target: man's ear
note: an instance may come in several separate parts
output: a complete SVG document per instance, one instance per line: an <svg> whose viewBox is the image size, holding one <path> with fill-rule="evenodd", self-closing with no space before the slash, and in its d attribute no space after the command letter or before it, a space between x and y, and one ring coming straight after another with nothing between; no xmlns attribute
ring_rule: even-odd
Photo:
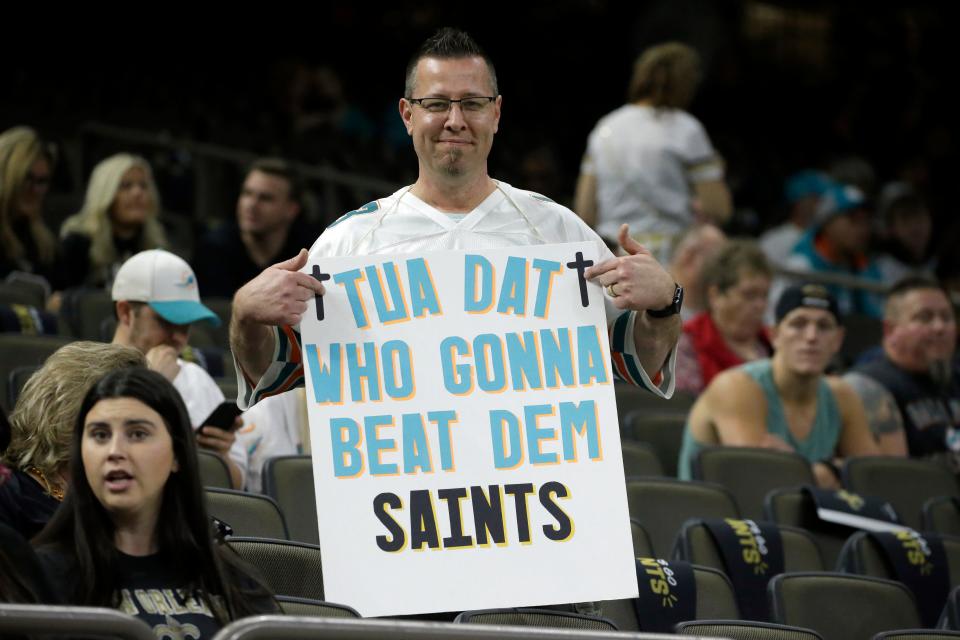
<svg viewBox="0 0 960 640"><path fill-rule="evenodd" d="M402 98L399 101L398 109L408 134L408 135L412 135L412 121L413 113L412 106L406 99Z"/></svg>
<svg viewBox="0 0 960 640"><path fill-rule="evenodd" d="M132 323L134 310L129 301L122 300L115 302L115 306L118 325L124 325L128 326Z"/></svg>

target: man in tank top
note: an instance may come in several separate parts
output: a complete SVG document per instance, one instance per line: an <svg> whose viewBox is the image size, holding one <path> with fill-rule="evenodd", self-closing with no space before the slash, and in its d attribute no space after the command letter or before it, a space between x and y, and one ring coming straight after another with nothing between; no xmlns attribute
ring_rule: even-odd
<svg viewBox="0 0 960 640"><path fill-rule="evenodd" d="M768 448L799 453L810 462L818 484L826 488L840 488L835 458L856 455L875 455L881 453L869 430L863 406L853 389L840 378L824 375L827 365L842 344L843 333L836 299L823 286L808 284L787 288L777 302L773 335L774 355L769 359L754 361L719 374L691 408L680 457L679 476L690 479L692 461L703 447L714 445Z"/></svg>

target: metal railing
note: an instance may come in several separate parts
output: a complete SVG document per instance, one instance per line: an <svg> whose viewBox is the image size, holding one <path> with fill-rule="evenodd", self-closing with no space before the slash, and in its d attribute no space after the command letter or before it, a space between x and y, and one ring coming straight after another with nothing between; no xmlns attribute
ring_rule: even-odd
<svg viewBox="0 0 960 640"><path fill-rule="evenodd" d="M87 122L80 127L81 145L87 137L118 143L162 150L185 152L192 156L195 169L194 218L204 220L207 212L216 210L219 206L218 190L219 182L218 172L223 165L231 165L241 171L261 155L247 150L196 141L188 138L175 138L163 132L154 132L115 126L99 122ZM372 194L371 199L394 192L400 185L379 178L342 171L328 165L317 165L290 161L306 182L319 183L319 199L325 211L343 213L334 192L339 186ZM80 158L85 156L81 148ZM239 184L233 188L239 191ZM364 203L356 202L356 207Z"/></svg>

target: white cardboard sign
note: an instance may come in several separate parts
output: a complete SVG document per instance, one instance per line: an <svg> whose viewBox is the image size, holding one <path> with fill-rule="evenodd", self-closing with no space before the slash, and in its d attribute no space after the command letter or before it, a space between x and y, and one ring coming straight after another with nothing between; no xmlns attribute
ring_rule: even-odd
<svg viewBox="0 0 960 640"><path fill-rule="evenodd" d="M582 278L583 262L598 259L595 245L587 242L494 250L319 259L305 269L324 280L327 294L311 303L301 326L325 593L327 600L349 604L367 617L637 597L637 591L602 290Z"/></svg>

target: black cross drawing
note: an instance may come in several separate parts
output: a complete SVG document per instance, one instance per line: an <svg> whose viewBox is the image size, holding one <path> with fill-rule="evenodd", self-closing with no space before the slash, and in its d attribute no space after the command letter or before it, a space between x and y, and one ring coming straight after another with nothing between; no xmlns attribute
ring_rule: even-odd
<svg viewBox="0 0 960 640"><path fill-rule="evenodd" d="M319 294L315 294L316 312L317 320L321 322L324 318L323 296ZM331 280L331 274L323 273L318 265L314 265L312 271L313 277L322 283L327 280Z"/></svg>
<svg viewBox="0 0 960 640"><path fill-rule="evenodd" d="M576 269L578 273L579 285L582 306L587 307L589 303L584 272L586 268L591 266L595 263L591 260L584 260L582 252L576 252L576 260L566 264L567 268Z"/></svg>

